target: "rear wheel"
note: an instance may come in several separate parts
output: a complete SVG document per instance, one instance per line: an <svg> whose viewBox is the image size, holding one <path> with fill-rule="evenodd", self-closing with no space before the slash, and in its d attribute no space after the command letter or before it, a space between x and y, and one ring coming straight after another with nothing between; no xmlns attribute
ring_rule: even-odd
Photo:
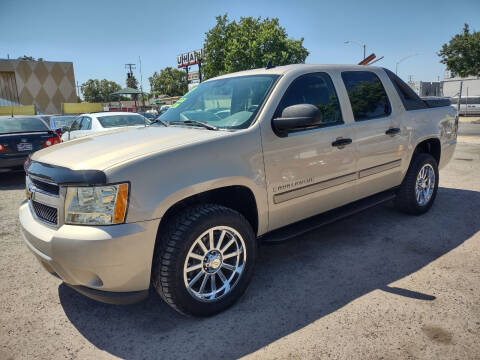
<svg viewBox="0 0 480 360"><path fill-rule="evenodd" d="M414 155L406 175L397 193L395 204L400 211L410 214L419 215L428 211L433 204L437 193L439 176L437 162L430 154L424 153L419 153Z"/></svg>
<svg viewBox="0 0 480 360"><path fill-rule="evenodd" d="M232 305L243 293L248 285L253 274L256 255L255 235L248 221L239 213L231 209L219 205L207 204L190 208L173 218L168 227L162 234L154 256L153 275L153 283L157 291L166 302L179 312L199 316L205 316L217 313Z"/></svg>

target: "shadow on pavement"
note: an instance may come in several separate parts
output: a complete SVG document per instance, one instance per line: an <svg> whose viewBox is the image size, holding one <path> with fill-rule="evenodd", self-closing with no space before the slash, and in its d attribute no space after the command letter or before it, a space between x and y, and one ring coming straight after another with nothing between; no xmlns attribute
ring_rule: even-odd
<svg viewBox="0 0 480 360"><path fill-rule="evenodd" d="M436 202L429 213L418 217L400 214L389 204L377 207L280 245L262 247L254 279L243 298L229 310L214 317L201 319L184 317L168 307L154 293L143 303L123 307L98 303L84 297L64 285L59 286L60 301L68 318L83 336L100 349L123 358L161 359L236 358L250 353L308 325L320 318L339 309L348 303L376 289L380 289L418 301L432 301L436 297L408 289L387 286L393 282L413 273L461 244L480 230L480 224L476 219L480 197L480 192L445 188L440 188Z"/></svg>
<svg viewBox="0 0 480 360"><path fill-rule="evenodd" d="M0 172L0 190L16 190L25 188L25 173L22 169L22 171L12 171Z"/></svg>

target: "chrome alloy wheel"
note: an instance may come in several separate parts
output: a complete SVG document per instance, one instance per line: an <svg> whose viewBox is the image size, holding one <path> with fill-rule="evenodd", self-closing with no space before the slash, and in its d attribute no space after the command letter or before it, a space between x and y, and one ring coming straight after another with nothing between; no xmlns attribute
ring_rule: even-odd
<svg viewBox="0 0 480 360"><path fill-rule="evenodd" d="M184 264L183 276L185 285L189 293L198 300L207 302L217 300L230 292L238 282L244 270L247 255L244 241L242 237L235 229L225 226L218 226L210 229L201 234L194 242L190 248Z"/></svg>
<svg viewBox="0 0 480 360"><path fill-rule="evenodd" d="M418 174L416 182L415 192L416 198L418 205L423 206L427 204L430 200L434 191L436 178L435 177L435 172L433 168L430 164L425 164L421 169Z"/></svg>

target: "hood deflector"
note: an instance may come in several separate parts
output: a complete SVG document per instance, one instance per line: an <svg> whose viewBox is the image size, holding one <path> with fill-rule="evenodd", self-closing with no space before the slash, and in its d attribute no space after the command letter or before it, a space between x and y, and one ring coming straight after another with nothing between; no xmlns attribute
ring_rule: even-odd
<svg viewBox="0 0 480 360"><path fill-rule="evenodd" d="M99 170L74 170L64 167L52 165L29 160L25 164L25 169L26 173L56 184L63 185L102 185L106 184L106 176L104 172Z"/></svg>

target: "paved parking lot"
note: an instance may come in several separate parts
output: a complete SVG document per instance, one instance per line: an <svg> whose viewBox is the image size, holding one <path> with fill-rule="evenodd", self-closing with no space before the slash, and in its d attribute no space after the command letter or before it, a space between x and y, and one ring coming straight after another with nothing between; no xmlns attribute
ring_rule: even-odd
<svg viewBox="0 0 480 360"><path fill-rule="evenodd" d="M442 171L438 197L431 211L424 216L412 217L397 213L390 204L380 206L280 245L262 247L255 277L245 296L231 309L217 316L205 319L188 318L175 313L153 293L145 302L125 307L101 304L81 296L44 271L20 239L17 209L24 196L23 174L0 174L0 355L0 359L108 359L116 357L134 359L226 359L244 357L254 359L323 359L328 358L363 359L480 359L480 141L458 144L454 161Z"/></svg>

